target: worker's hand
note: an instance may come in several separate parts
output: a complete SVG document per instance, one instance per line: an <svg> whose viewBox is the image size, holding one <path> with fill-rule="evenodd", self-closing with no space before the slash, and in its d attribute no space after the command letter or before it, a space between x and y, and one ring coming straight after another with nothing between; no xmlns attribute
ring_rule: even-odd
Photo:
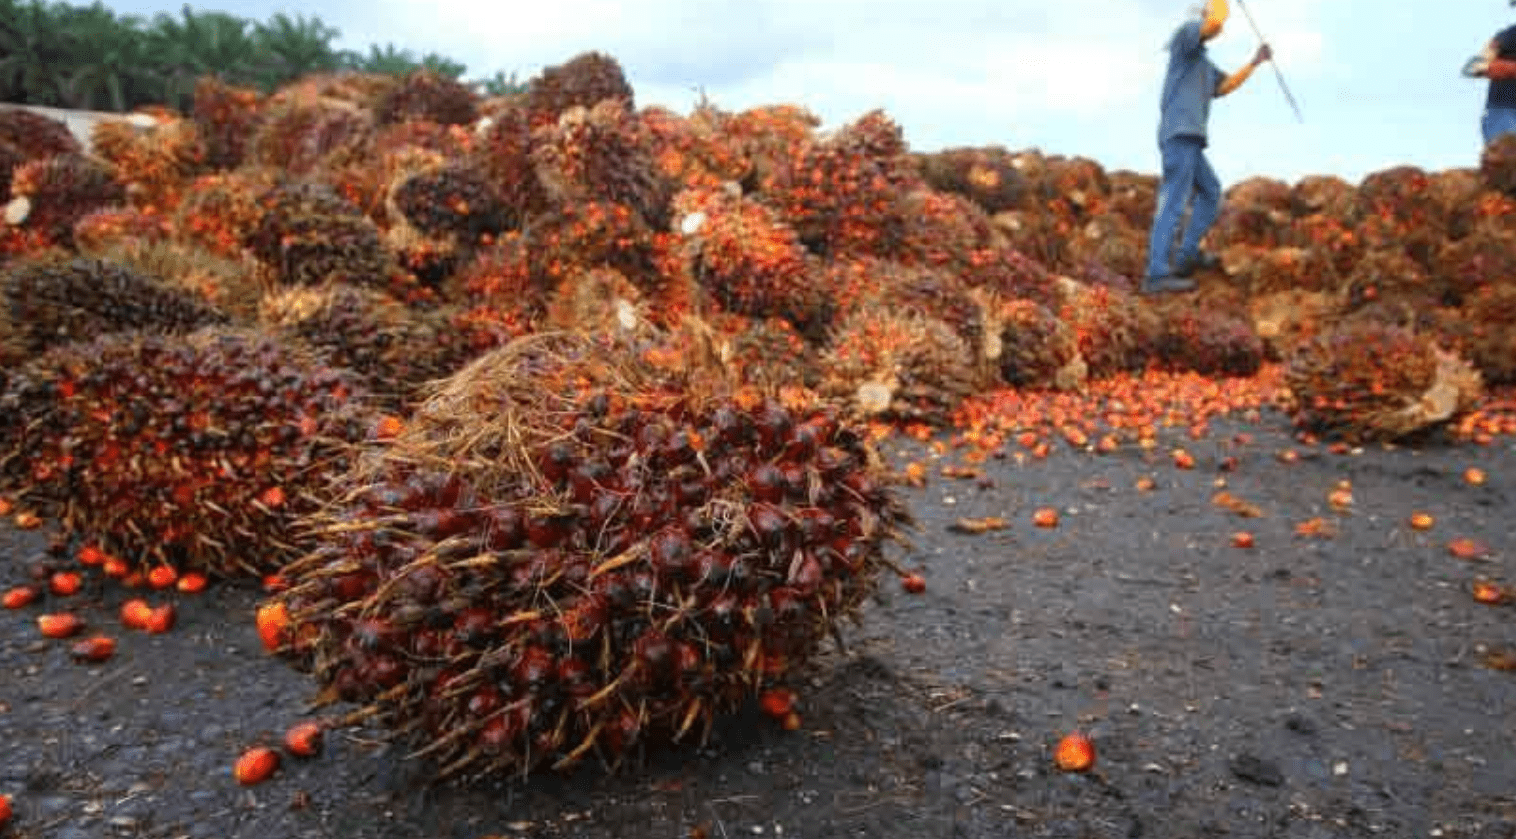
<svg viewBox="0 0 1516 839"><path fill-rule="evenodd" d="M1253 59L1252 63L1256 66L1270 60L1273 54L1270 46L1267 43L1260 45Z"/></svg>

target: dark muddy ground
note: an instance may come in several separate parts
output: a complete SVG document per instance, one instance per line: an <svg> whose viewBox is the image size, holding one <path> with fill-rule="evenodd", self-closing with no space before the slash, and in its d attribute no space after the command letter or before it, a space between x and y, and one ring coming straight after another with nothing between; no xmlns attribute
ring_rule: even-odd
<svg viewBox="0 0 1516 839"><path fill-rule="evenodd" d="M912 598L889 582L844 651L828 650L810 671L800 732L784 732L754 711L720 726L705 749L649 756L645 770L465 788L429 786L426 771L367 731L332 735L326 752L250 789L233 782L230 765L245 746L277 740L313 693L305 678L263 655L252 624L258 591L226 584L182 602L178 630L160 637L119 630L114 615L125 593L116 587L90 592L83 613L121 641L116 658L96 666L70 663L65 642L41 640L34 621L47 604L0 614L0 791L15 798L14 837L616 837L1069 837L1516 837L1516 675L1486 666L1487 651L1516 645L1516 608L1477 605L1467 589L1477 575L1516 580L1516 447L1506 438L1489 447L1436 445L1338 455L1295 443L1275 415L1259 426L1221 425L1207 441L1174 440L1197 456L1195 470L1175 469L1165 447L1103 456L1060 451L1044 462L989 461L990 487L937 476L938 461L915 444L889 444L901 457L930 465L931 483L909 493L922 528L904 564L926 569L928 593ZM1090 732L1100 753L1097 775L1060 775L1049 759L1057 737L1075 728ZM1 584L11 584L44 539L0 525ZM1220 462L1235 455L1241 466L1224 476L1232 494L1263 509L1263 518L1242 519L1211 504ZM947 529L958 516L1006 515L1009 530L971 537ZM1453 558L1446 545L1460 535L1485 541L1495 552L1482 564ZM1337 514L1325 496L1340 479L1352 481L1355 509ZM1318 515L1336 524L1333 538L1296 536L1295 525ZM1035 529L1030 513L1045 504L1063 511L1057 529ZM1413 509L1434 513L1438 524L1425 534L1405 526ZM1470 487L1460 476L1472 464L1488 470L1488 484ZM1228 544L1239 528L1256 534L1251 551ZM1290 466L1274 454L1292 446L1305 456ZM1151 493L1133 488L1143 475L1157 480ZM1247 445L1231 441L1239 429L1256 435Z"/></svg>

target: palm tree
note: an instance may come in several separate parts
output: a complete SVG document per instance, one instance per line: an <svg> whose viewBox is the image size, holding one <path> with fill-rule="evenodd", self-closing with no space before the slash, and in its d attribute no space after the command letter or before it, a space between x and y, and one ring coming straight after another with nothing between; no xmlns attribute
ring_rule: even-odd
<svg viewBox="0 0 1516 839"><path fill-rule="evenodd" d="M213 75L230 84L243 85L257 84L260 46L253 36L253 25L249 20L224 12L196 12L186 3L178 17L165 13L156 15L148 36L163 75L165 102L182 109L192 104L195 83L203 76Z"/></svg>
<svg viewBox="0 0 1516 839"><path fill-rule="evenodd" d="M78 108L123 111L138 105L161 100L162 84L147 43L140 33L141 20L131 15L120 18L98 1L89 7L59 7L58 29L67 44L68 65L64 93L68 106Z"/></svg>
<svg viewBox="0 0 1516 839"><path fill-rule="evenodd" d="M36 105L63 106L67 85L66 64L67 52L59 25L57 12L64 7L50 8L39 0L32 0L27 4L11 3L0 20L0 87L5 99Z"/></svg>
<svg viewBox="0 0 1516 839"><path fill-rule="evenodd" d="M340 31L313 17L308 19L299 14L292 18L282 12L273 16L268 23L254 24L254 39L260 51L260 81L269 89L311 73L336 69L339 65L339 57L331 42L340 36Z"/></svg>

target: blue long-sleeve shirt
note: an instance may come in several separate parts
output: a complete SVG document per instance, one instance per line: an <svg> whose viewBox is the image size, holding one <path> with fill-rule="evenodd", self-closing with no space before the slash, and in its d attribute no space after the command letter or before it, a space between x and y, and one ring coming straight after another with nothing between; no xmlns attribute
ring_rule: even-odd
<svg viewBox="0 0 1516 839"><path fill-rule="evenodd" d="M1160 143L1177 136L1195 137L1205 144L1211 102L1225 76L1209 58L1201 34L1201 20L1195 19L1184 23L1176 30L1169 43L1169 61L1162 92L1158 139Z"/></svg>

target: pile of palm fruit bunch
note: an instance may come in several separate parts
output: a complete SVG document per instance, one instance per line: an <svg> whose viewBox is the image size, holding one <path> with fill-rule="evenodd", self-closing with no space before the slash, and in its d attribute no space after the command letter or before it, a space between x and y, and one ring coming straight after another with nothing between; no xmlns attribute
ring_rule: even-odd
<svg viewBox="0 0 1516 839"><path fill-rule="evenodd" d="M732 390L699 366L661 367L643 362L637 339L543 332L487 353L436 386L392 438L357 449L351 468L335 478L333 502L308 525L320 546L284 569L289 588L263 605L262 622L291 662L312 672L326 699L356 703L359 717L405 736L447 776L506 775L598 758L611 766L645 746L702 740L715 718L761 693L784 691L791 676L857 611L888 561L882 550L910 523L865 435L819 401L784 402L750 388Z"/></svg>

